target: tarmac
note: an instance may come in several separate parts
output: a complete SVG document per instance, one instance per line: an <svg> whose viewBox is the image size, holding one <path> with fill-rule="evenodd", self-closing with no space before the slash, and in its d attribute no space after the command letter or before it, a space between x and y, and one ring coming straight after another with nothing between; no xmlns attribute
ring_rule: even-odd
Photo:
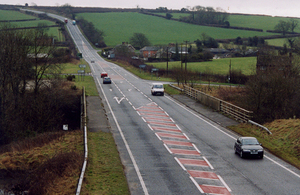
<svg viewBox="0 0 300 195"><path fill-rule="evenodd" d="M106 132L110 132L110 126L106 113L107 112L104 108L101 97L99 96L89 96L85 99L87 99L87 112L88 122L87 126L89 131L92 132L97 132L101 131ZM208 107L203 105L190 97L189 97L185 95L173 95L169 97L171 97L187 107L202 115L204 117L212 121L225 128L229 126L235 125L239 124L239 122L227 117L224 115Z"/></svg>

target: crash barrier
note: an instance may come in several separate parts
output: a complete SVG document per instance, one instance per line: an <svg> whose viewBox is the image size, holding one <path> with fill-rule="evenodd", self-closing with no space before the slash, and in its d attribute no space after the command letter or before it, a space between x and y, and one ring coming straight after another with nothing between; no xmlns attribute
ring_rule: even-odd
<svg viewBox="0 0 300 195"><path fill-rule="evenodd" d="M184 88L184 93L189 96L203 104L217 111L219 111L230 116L234 119L238 121L246 123L252 118L253 114L253 112L244 109L227 102L222 100L206 94L200 91L190 87L184 85L183 90Z"/></svg>
<svg viewBox="0 0 300 195"><path fill-rule="evenodd" d="M80 177L78 183L76 193L76 195L79 195L81 190L83 180L87 164L88 153L87 140L87 114L85 92L85 88L83 87L82 97L81 102L82 107L81 108L81 130L83 127L84 133L84 160L82 169Z"/></svg>
<svg viewBox="0 0 300 195"><path fill-rule="evenodd" d="M270 132L269 130L266 126L265 128L264 126L257 123L253 121L250 120L247 122L253 125L255 125L265 130L270 134L272 134L271 130Z"/></svg>

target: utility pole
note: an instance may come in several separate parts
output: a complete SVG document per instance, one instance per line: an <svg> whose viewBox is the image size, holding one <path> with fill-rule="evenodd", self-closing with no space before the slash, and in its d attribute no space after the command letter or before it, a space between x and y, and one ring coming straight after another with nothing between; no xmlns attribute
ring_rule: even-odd
<svg viewBox="0 0 300 195"><path fill-rule="evenodd" d="M184 41L186 44L186 49L185 62L185 71L187 71L187 51L188 53L187 44L188 41Z"/></svg>
<svg viewBox="0 0 300 195"><path fill-rule="evenodd" d="M181 51L180 55L181 67L181 71L183 69L182 58L182 42L181 44Z"/></svg>
<svg viewBox="0 0 300 195"><path fill-rule="evenodd" d="M188 51L187 46L187 42L189 41L184 41L186 44L186 49L185 62L185 73L184 73L185 75L184 79L185 77L185 84L186 84L187 70L187 53Z"/></svg>
<svg viewBox="0 0 300 195"><path fill-rule="evenodd" d="M168 59L169 61L168 56L168 46L167 49L167 77L168 75Z"/></svg>

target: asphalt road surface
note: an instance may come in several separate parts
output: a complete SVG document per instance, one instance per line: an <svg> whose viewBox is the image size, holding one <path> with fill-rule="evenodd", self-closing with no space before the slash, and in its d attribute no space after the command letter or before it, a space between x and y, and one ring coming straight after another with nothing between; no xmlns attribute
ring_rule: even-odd
<svg viewBox="0 0 300 195"><path fill-rule="evenodd" d="M263 159L242 159L234 153L233 146L237 135L213 122L206 119L168 96L152 96L150 92L151 81L142 80L120 67L101 58L85 39L77 27L69 22L67 26L71 35L83 57L89 64L100 95L103 101L111 127L125 170L130 190L132 195L149 194L158 195L193 194L220 194L253 195L267 194L274 195L300 195L300 171L294 167L266 152ZM103 84L100 75L104 70L112 78L112 84ZM56 17L63 21L64 17L48 14L52 17Z"/></svg>

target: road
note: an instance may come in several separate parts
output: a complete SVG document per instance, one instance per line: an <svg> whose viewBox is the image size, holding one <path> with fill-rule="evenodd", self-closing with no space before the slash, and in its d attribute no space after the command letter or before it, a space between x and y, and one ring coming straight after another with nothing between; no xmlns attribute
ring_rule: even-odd
<svg viewBox="0 0 300 195"><path fill-rule="evenodd" d="M76 26L68 22L67 27L78 49L89 64L100 95L106 110L111 127L125 170L130 190L132 195L149 194L179 194L215 194L256 195L265 194L280 195L284 194L293 195L300 195L300 171L294 167L286 163L267 152L262 160L258 159L242 159L234 153L233 146L235 140L238 136L232 132L210 121L179 103L167 95L163 96L152 96L150 92L150 81L140 79L115 64L107 62L98 55L96 50L92 48ZM104 71L112 78L112 84L103 84L99 74ZM63 17L50 14L49 15L63 20Z"/></svg>

